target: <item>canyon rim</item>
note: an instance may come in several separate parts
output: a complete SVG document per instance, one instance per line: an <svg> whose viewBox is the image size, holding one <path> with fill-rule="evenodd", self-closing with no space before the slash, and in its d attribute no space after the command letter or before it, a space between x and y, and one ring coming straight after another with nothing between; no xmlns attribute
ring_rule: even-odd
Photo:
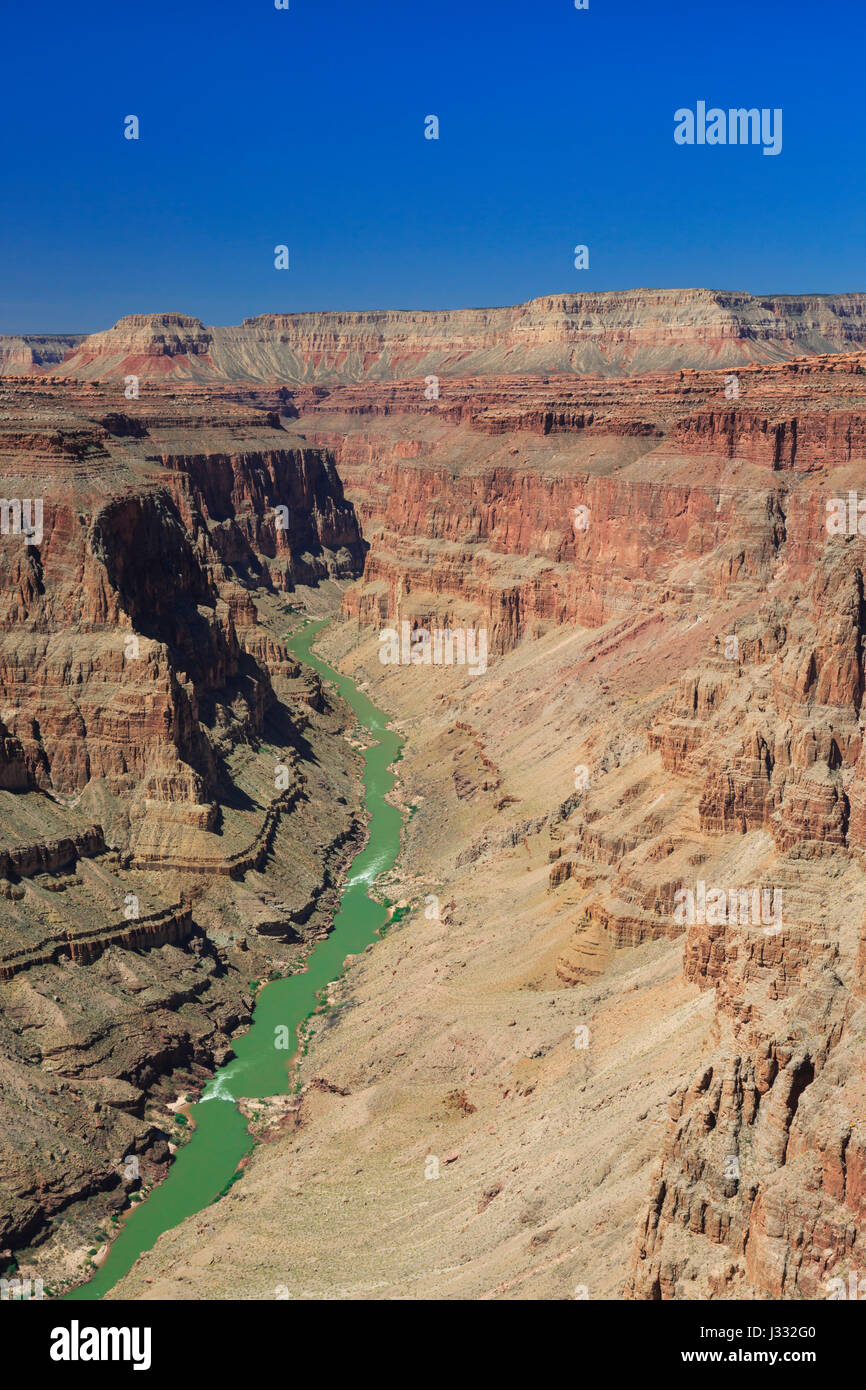
<svg viewBox="0 0 866 1390"><path fill-rule="evenodd" d="M242 1164L218 1200L171 1223L105 1291L106 1300L320 1299L726 1301L836 1300L856 1288L864 1261L866 949L863 542L858 522L866 452L866 297L640 291L550 297L505 310L268 316L222 331L181 313L136 314L91 337L0 337L4 531L0 540L0 924L0 1244L6 1256L4 1291L85 1292L131 1210L171 1177L207 1080L230 1060L275 981L296 977L330 933L368 832L364 761L373 739L327 671L380 708L402 745L389 802L400 811L399 858L365 879L386 920L373 943L340 961L299 1028L273 1027L279 1086L232 1096L246 1134ZM313 618L320 670L292 646Z"/></svg>

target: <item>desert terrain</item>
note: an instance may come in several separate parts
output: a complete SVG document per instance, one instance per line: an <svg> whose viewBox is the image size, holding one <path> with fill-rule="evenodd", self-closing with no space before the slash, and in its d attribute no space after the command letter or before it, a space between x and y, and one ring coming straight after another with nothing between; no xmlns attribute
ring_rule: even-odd
<svg viewBox="0 0 866 1390"><path fill-rule="evenodd" d="M814 1299L863 1260L866 1142L863 1114L866 957L863 542L856 507L866 453L866 338L860 296L750 298L705 291L636 292L622 296L560 296L512 309L449 315L266 316L234 330L208 330L187 315L140 315L82 341L0 343L4 491L45 500L42 543L2 536L2 856L0 1246L58 1289L80 1277L130 1197L163 1174L183 1130L171 1105L197 1089L248 1023L257 982L298 967L309 943L328 928L347 863L365 833L356 741L346 707L282 645L303 616L333 616L319 651L380 705L406 740L396 796L407 812L401 856L381 889L399 910L379 943L348 962L298 1059L299 1104L274 1119L224 1199L160 1237L111 1298ZM485 632L486 666L380 662L382 630ZM127 1178L123 1158L141 1154L141 1178Z"/></svg>

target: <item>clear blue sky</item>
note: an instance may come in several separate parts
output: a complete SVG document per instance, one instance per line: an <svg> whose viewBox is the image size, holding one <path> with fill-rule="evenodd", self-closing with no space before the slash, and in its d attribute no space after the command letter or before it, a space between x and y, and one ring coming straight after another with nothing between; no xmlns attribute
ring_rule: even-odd
<svg viewBox="0 0 866 1390"><path fill-rule="evenodd" d="M696 284L764 293L866 289L866 127L862 73L866 35L863 0L823 3L800 0L591 0L588 12L562 0L294 0L286 13L267 0L119 0L73 3L34 0L5 8L0 62L3 104L0 331L93 331L132 311L181 310L219 324L267 311L385 307L443 307L512 303L550 292ZM708 105L783 108L783 150L775 159L752 147L678 147L673 139L675 109ZM590 246L590 270L574 270L572 247ZM273 247L288 244L292 269L275 271ZM140 141L123 139L123 117L140 117ZM440 117L440 140L424 140L424 117Z"/></svg>

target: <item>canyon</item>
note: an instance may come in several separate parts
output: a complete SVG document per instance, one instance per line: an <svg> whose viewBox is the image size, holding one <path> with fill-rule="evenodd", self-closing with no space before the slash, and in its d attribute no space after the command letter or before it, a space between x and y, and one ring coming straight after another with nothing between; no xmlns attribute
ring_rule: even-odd
<svg viewBox="0 0 866 1390"><path fill-rule="evenodd" d="M384 885L396 912L377 945L348 960L296 1058L297 1100L260 1125L242 1177L220 1201L159 1237L110 1298L418 1298L815 1299L862 1266L866 1191L866 795L863 537L827 529L828 504L862 489L866 454L866 349L863 295L754 297L704 291L637 291L627 295L551 296L511 310L267 316L221 331L179 314L139 315L55 351L0 344L3 495L44 499L43 544L0 537L0 872L0 1025L3 1029L0 1246L57 1289L71 1283L132 1196L160 1177L183 1135L176 1099L194 1093L248 1023L258 980L294 970L329 925L342 872L363 837L356 732L340 698L285 650L286 633L306 616L333 618L318 649L386 711L405 742L397 794L408 812L402 852ZM401 628L485 632L487 669L380 661L380 631ZM779 921L742 912L677 914L678 893L775 892Z"/></svg>
<svg viewBox="0 0 866 1390"><path fill-rule="evenodd" d="M109 329L91 334L0 334L0 374L38 371L55 376L108 381L131 375L195 382L243 381L322 384L393 380L430 374L453 375L566 372L623 376L651 371L780 361L807 353L856 351L866 346L866 294L756 296L704 289L640 289L631 291L551 295L510 307L435 311L400 310L258 315L236 326L205 326L200 319L183 313L131 314Z"/></svg>
<svg viewBox="0 0 866 1390"><path fill-rule="evenodd" d="M4 826L0 873L2 1025L0 1246L9 1258L36 1239L49 1288L79 1276L91 1236L161 1175L183 1132L183 1115L170 1108L181 1094L198 1086L248 1024L258 978L289 971L330 922L341 868L364 832L356 813L357 756L336 734L345 718L283 647L284 610L299 585L323 591L362 566L364 542L328 455L285 433L271 414L220 401L172 398L115 409L117 391L20 379L3 391L2 466L6 491L28 490L44 499L44 540L37 547L12 532L2 537L0 788Z"/></svg>

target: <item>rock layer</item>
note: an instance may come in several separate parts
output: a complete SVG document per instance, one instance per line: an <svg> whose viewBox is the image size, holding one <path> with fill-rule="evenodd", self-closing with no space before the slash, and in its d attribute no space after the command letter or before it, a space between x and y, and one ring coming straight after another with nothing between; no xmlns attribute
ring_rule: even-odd
<svg viewBox="0 0 866 1390"><path fill-rule="evenodd" d="M499 381L482 393L479 383L451 382L434 408L407 382L364 404L356 388L337 389L309 404L298 426L332 448L371 542L363 583L347 593L343 611L364 630L402 619L417 627L442 622L486 627L500 657L559 630L591 629L572 671L575 682L597 688L601 705L581 760L586 787L548 870L551 893L583 892L575 935L556 961L559 980L577 988L605 977L617 952L657 940L682 940L685 978L716 997L712 1042L697 1074L676 1094L625 1292L632 1297L826 1297L830 1279L863 1262L859 1173L866 1161L866 1135L860 1115L864 881L862 713L865 621L862 536L828 528L828 506L856 491L865 462L863 360L855 355L740 371L732 401L729 374L683 372L675 378L636 378L627 384ZM676 904L701 883L736 906L724 922L679 916Z"/></svg>
<svg viewBox="0 0 866 1390"><path fill-rule="evenodd" d="M282 645L294 594L359 573L365 555L359 528L328 453L283 430L274 414L212 396L148 392L130 402L115 388L79 387L43 377L7 377L0 393L4 498L39 499L40 525L26 536L11 510L0 541L0 870L0 1246L56 1285L80 1278L88 1247L101 1243L132 1191L159 1178L182 1132L167 1102L198 1087L251 1017L250 979L296 968L306 945L329 924L338 871L358 837L354 756L340 737L345 720Z"/></svg>
<svg viewBox="0 0 866 1390"><path fill-rule="evenodd" d="M85 964L27 967L2 987L42 992L14 995L15 1087L51 1069L32 1055L64 970L86 989L155 990L165 1046L89 1073L143 1091L156 1075L214 1058L242 1012L220 988L222 922L247 942L304 934L323 857L311 856L303 882L271 881L281 836L299 823L335 865L352 827L330 785L351 788L342 767L318 767L340 725L319 687L292 667L272 620L299 581L362 576L347 589L330 655L372 688L407 735L401 791L414 810L390 894L405 911L383 944L350 967L300 1064L303 1089L288 1124L252 1155L241 1192L167 1235L118 1288L119 1296L267 1296L290 1278L306 1296L406 1297L545 1297L728 1298L815 1298L861 1265L866 1132L862 1118L866 969L863 537L857 527L828 528L828 501L849 503L864 479L866 403L858 299L755 300L705 295L573 298L466 316L316 316L249 322L231 344L192 321L133 322L80 367L119 374L135 353L238 379L234 385L148 387L127 407L117 388L9 378L22 407L2 433L18 492L44 478L50 525L39 547L4 536L2 787L10 813L9 874L0 886L10 950L39 953L58 893L90 936L95 901L116 908L140 889L145 924L195 893L194 861L220 865L189 914L202 933L143 952L132 985L112 983L117 942ZM381 627L488 629L488 670L379 662ZM20 1176L9 1227L20 1235L100 1166L63 1160L61 1197ZM141 1097L124 1094L113 1119L146 1152L160 1142ZM194 1027L172 1028L160 952L173 953ZM290 774L287 815L272 793L276 757ZM268 518L284 502L297 529L287 544ZM50 1063L86 1071L65 1034ZM628 317L625 346L609 334L614 310ZM432 364L443 366L439 398L424 395ZM596 376L568 376L591 346ZM335 1208L342 1213L339 1250L327 1245ZM69 1133L75 1101L54 1087Z"/></svg>
<svg viewBox="0 0 866 1390"><path fill-rule="evenodd" d="M322 382L379 381L430 374L589 372L618 376L653 370L780 361L807 352L845 352L866 347L866 295L759 296L703 289L638 289L620 292L550 295L511 307L436 311L369 311L260 315L233 327L205 327L199 319L176 313L129 315L105 332L92 334L70 348L62 362L52 364L42 339L0 338L0 369L17 371L41 361L58 375L110 380L132 373L150 379Z"/></svg>

